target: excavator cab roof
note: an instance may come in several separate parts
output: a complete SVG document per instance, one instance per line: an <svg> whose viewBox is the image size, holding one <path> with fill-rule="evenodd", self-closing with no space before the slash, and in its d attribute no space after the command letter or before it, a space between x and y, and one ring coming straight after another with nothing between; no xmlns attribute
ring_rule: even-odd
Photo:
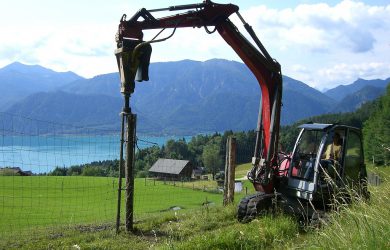
<svg viewBox="0 0 390 250"><path fill-rule="evenodd" d="M331 127L335 125L334 124L330 124L314 123L306 123L308 124L303 124L299 126L298 127L298 128L302 128L310 130L326 130Z"/></svg>
<svg viewBox="0 0 390 250"><path fill-rule="evenodd" d="M328 131L332 129L351 129L357 131L359 131L362 130L356 127L345 125L341 125L337 123L336 124L332 124L314 123L307 123L299 126L297 127L299 128L309 130L319 130Z"/></svg>

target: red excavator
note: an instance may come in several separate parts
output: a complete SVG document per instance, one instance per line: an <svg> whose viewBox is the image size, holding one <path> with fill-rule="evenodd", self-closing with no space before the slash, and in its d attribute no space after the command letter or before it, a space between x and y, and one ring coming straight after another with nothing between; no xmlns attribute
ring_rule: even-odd
<svg viewBox="0 0 390 250"><path fill-rule="evenodd" d="M301 130L294 147L293 152L288 155L278 152L282 93L282 76L280 64L272 58L256 35L251 26L246 23L240 14L238 6L231 4L219 4L206 0L201 3L175 6L164 8L147 10L143 8L136 13L128 20L126 15L122 15L116 36L117 48L116 52L122 87L121 91L127 99L133 93L136 81L149 81L148 68L152 49L150 44L163 41L173 36L177 28L193 27L205 29L210 34L216 31L232 48L253 73L259 84L262 95L258 116L255 150L252 160L253 167L248 174L248 179L252 182L257 193L253 195L246 197L239 203L237 216L239 221L248 221L264 211L274 208L276 204L288 212L308 218L318 216L317 211L323 211L327 209L337 191L346 190L348 186L359 187L360 191L367 193L365 182L367 175L363 157L362 136L359 129L347 126L335 124L305 124L300 126ZM243 36L229 18L234 13L238 15L254 44ZM162 29L154 38L145 41L143 31L153 29ZM163 11L180 11L174 15L156 18L151 13ZM172 29L172 33L168 37L158 38L165 29ZM349 195L343 194L344 199Z"/></svg>

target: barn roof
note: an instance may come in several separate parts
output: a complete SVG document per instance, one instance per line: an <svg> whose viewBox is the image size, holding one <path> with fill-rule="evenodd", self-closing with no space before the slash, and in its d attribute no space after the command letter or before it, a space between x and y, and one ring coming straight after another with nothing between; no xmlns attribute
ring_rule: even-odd
<svg viewBox="0 0 390 250"><path fill-rule="evenodd" d="M159 158L153 165L149 170L149 172L161 173L176 174L180 174L185 167L189 164L189 160L181 160L167 159Z"/></svg>

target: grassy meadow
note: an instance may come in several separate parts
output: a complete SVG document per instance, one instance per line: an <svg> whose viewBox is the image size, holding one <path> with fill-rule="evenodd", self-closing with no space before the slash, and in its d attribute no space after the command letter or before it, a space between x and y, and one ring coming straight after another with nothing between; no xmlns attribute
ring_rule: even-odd
<svg viewBox="0 0 390 250"><path fill-rule="evenodd" d="M114 221L116 214L118 180L114 178L73 176L69 177L47 176L0 176L0 232L11 232L19 230L51 225L70 225L95 222L100 223ZM216 204L222 204L222 195L189 188L182 188L180 182L176 185L151 180L135 179L135 195L134 199L135 209L135 217L150 213L160 212L174 206L178 206L184 209L197 208L208 202ZM124 199L122 199L122 212L124 205Z"/></svg>
<svg viewBox="0 0 390 250"><path fill-rule="evenodd" d="M384 182L379 186L368 186L371 193L371 201L367 202L357 199L349 206L341 206L340 209L329 214L329 220L325 221L320 227L301 226L297 221L283 214L269 215L256 219L249 223L245 224L238 223L236 219L236 206L199 206L199 201L191 204L198 209L187 209L145 214L138 216L135 222L135 232L127 234L122 227L121 234L116 235L113 222L69 224L59 228L53 227L39 228L25 234L18 239L6 234L0 241L0 249L165 249L309 249L390 249L390 168L375 168L371 167L369 171L379 174ZM204 194L199 198L202 202L205 193L176 185L156 185L157 188L167 188L165 192L169 191L185 190ZM135 183L140 191L148 188L142 178ZM214 199L212 194L207 193L208 200ZM163 199L156 194L155 198ZM155 210L161 209L156 206Z"/></svg>

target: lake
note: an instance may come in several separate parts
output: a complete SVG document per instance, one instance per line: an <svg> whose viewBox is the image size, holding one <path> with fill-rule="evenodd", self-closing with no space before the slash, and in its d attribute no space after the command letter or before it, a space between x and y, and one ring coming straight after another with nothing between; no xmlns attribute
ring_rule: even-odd
<svg viewBox="0 0 390 250"><path fill-rule="evenodd" d="M56 167L68 167L74 165L89 163L95 161L119 159L120 139L119 135L95 135L81 136L77 135L23 136L19 135L15 136L2 135L0 138L0 167L19 167L25 171L31 171L34 173L43 173L51 171ZM138 135L137 148L141 149L155 145L161 146L171 139L176 140L184 138L189 142L192 136L146 136Z"/></svg>

